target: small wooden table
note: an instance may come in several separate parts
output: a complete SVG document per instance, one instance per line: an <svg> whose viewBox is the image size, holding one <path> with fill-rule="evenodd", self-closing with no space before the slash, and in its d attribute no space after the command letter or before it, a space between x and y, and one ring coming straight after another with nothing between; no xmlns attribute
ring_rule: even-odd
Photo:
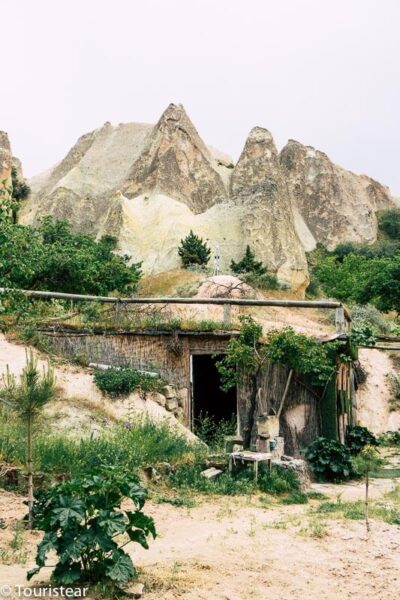
<svg viewBox="0 0 400 600"><path fill-rule="evenodd" d="M258 467L261 462L266 462L270 471L271 469L271 465L272 453L264 453L248 451L238 451L236 452L232 452L229 456L229 472L231 473L233 469L233 466L236 460L241 461L243 465L244 462L253 463L253 469L256 482L258 477Z"/></svg>

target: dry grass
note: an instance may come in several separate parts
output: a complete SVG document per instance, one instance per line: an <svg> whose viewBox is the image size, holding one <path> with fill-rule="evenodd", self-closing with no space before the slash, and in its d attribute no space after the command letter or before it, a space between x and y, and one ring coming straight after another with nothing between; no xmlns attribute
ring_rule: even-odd
<svg viewBox="0 0 400 600"><path fill-rule="evenodd" d="M138 295L142 297L171 297L179 295L182 290L196 291L200 283L206 276L205 274L181 269L176 269L160 273L146 276L140 281Z"/></svg>

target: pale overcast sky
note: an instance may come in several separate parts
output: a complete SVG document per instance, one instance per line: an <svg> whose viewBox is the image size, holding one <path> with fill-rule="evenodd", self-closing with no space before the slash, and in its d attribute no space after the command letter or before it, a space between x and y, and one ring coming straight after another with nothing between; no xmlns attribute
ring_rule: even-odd
<svg viewBox="0 0 400 600"><path fill-rule="evenodd" d="M182 103L205 141L237 159L250 129L257 124L272 131L279 148L291 137L325 151L334 161L356 172L365 173L389 185L396 194L400 194L399 152L400 148L400 0L0 0L1 32L0 36L2 88L0 98L0 129L8 131L15 155L22 160L25 173L30 176L48 168L62 158L80 135L109 121L113 123L132 121L155 123L169 102Z"/></svg>

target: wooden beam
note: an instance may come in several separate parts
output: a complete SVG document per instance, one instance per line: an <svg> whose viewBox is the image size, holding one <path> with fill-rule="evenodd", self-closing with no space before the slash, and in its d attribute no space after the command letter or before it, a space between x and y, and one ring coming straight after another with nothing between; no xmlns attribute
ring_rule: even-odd
<svg viewBox="0 0 400 600"><path fill-rule="evenodd" d="M160 297L152 298L128 297L118 297L98 296L34 290L20 290L0 288L0 294L4 294L8 292L18 292L31 298L55 299L76 301L109 303L132 304L191 304L198 305L202 304L211 305L220 305L261 306L269 306L301 308L326 308L330 309L343 308L344 313L346 320L351 321L350 313L342 303L333 301L323 300L312 301L304 300L253 299L223 298L164 298Z"/></svg>

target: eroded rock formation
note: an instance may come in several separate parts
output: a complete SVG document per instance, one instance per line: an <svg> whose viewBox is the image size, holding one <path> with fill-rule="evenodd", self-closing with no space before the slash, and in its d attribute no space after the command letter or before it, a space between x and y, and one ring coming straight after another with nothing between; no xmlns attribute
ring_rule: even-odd
<svg viewBox="0 0 400 600"><path fill-rule="evenodd" d="M134 261L143 261L143 270L154 273L179 266L178 245L191 229L206 239L212 248L218 246L223 270L228 271L231 259L240 260L248 243L258 256L280 279L298 291L304 290L308 277L305 253L319 241L331 246L348 239L371 242L376 238L376 210L390 205L393 201L387 188L364 176L358 176L334 165L325 154L292 141L278 154L272 136L267 130L257 127L251 131L236 167L229 158L206 146L181 105L169 105L156 125L131 123L114 126L109 123L81 137L63 160L51 170L31 180L32 193L22 212L22 223L35 223L44 213L68 219L76 229L99 235L112 234L118 238L120 251L131 255Z"/></svg>

